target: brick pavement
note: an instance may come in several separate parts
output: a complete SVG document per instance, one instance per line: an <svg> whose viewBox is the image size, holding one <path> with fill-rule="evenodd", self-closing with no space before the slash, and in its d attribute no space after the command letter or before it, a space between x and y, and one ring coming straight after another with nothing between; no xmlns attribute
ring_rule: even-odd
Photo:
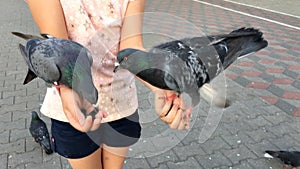
<svg viewBox="0 0 300 169"><path fill-rule="evenodd" d="M300 150L300 143L296 140L300 140L300 119L295 117L300 115L299 83L300 52L299 43L300 31L292 29L268 22L187 0L152 0L147 2L146 10L155 14L147 14L145 20L145 44L149 47L162 41L168 39L195 35L202 32L207 34L224 32L228 32L242 26L253 26L261 28L270 43L268 48L241 60L237 62L220 77L216 81L222 81L226 75L226 86L227 95L233 102L232 106L225 110L220 121L210 121L211 124L205 122L212 113L221 111L211 109L207 103L203 102L200 108L194 111L191 131L182 132L172 131L154 115L152 104L152 96L142 85L138 84L141 120L143 128L142 139L130 149L129 156L124 167L125 169L150 168L168 169L177 168L209 169L213 168L270 169L268 168L279 169L283 167L277 160L267 160L262 157L264 149L277 149ZM65 169L70 167L64 159L55 154L49 156L44 153L37 144L33 142L28 131L31 110L37 110L44 96L45 86L41 80L35 80L25 87L21 84L25 75L26 67L16 47L20 40L11 36L9 31L19 31L31 33L39 33L34 25L29 12L24 2L17 0L2 0L0 4L0 12L2 10L0 32L1 36L0 45L1 66L0 71L0 90L1 94L0 105L0 166L5 169L16 168L25 169L46 168ZM267 18L276 20L297 26L299 19L289 17L242 6L222 1L208 1L211 3ZM213 132L207 141L199 144L199 135L203 133L205 127ZM167 12L169 15L156 13L158 12ZM211 129L217 124L216 131ZM49 119L43 118L49 125ZM194 24L199 30L195 30ZM176 16L181 18L171 17Z"/></svg>

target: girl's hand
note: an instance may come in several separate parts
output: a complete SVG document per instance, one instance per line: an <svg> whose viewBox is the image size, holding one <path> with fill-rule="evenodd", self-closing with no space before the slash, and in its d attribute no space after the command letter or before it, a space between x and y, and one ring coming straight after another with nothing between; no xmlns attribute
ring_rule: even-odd
<svg viewBox="0 0 300 169"><path fill-rule="evenodd" d="M181 130L190 128L190 124L192 108L190 108L186 109L184 102L182 98L177 96L176 92L166 90L156 89L157 90L153 90L155 97L154 95L155 103L155 109L160 118L170 126L170 128L175 129Z"/></svg>
<svg viewBox="0 0 300 169"><path fill-rule="evenodd" d="M93 120L92 116L88 114L88 113L93 111L94 109L95 111L95 107L92 106L92 104L82 98L74 91L68 87L60 84L59 88L63 109L66 116L72 126L78 130L82 132L92 131L97 129L100 126L102 118L103 118L107 117L107 113L102 111L100 111L95 115L95 119ZM83 111L88 112L87 114L86 116Z"/></svg>

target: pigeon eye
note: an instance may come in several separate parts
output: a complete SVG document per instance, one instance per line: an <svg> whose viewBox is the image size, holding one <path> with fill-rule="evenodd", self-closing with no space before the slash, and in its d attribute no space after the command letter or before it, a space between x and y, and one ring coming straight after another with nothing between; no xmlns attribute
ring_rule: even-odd
<svg viewBox="0 0 300 169"><path fill-rule="evenodd" d="M124 59L126 62L128 59L128 57L125 56Z"/></svg>

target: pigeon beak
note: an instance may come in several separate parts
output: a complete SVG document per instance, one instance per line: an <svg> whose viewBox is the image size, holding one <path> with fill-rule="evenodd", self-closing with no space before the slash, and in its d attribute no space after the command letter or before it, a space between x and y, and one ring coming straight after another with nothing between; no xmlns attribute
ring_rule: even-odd
<svg viewBox="0 0 300 169"><path fill-rule="evenodd" d="M95 108L98 108L98 103L94 104L91 105Z"/></svg>
<svg viewBox="0 0 300 169"><path fill-rule="evenodd" d="M115 66L113 71L114 73L119 69L120 63L116 62L115 61Z"/></svg>
<svg viewBox="0 0 300 169"><path fill-rule="evenodd" d="M270 155L271 154L265 153L264 156L265 158L269 158L269 159L274 157Z"/></svg>

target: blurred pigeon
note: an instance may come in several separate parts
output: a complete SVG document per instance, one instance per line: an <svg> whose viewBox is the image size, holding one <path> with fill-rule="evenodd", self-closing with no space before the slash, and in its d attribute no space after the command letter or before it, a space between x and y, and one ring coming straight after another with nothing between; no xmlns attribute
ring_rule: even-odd
<svg viewBox="0 0 300 169"><path fill-rule="evenodd" d="M98 94L97 90L94 85L91 74L92 56L88 49L76 42L69 40L56 38L46 34L42 34L42 37L37 36L33 35L29 35L17 32L11 32L15 35L27 40L26 47L19 43L20 50L28 66L28 72L23 84L26 84L37 77L39 77L48 83L56 85L62 84L67 86L71 88L75 91L81 96L93 104L97 104Z"/></svg>
<svg viewBox="0 0 300 169"><path fill-rule="evenodd" d="M32 136L36 142L40 144L43 149L44 149L47 154L49 154L53 153L51 146L49 134L47 127L44 121L40 119L37 113L38 112L32 111L32 117L29 130Z"/></svg>
<svg viewBox="0 0 300 169"><path fill-rule="evenodd" d="M163 89L176 91L180 94L184 92L188 94L191 97L193 106L197 105L200 100L199 89L206 83L208 83L222 71L240 57L257 51L267 46L268 42L262 38L263 33L257 29L251 28L240 28L228 34L218 35L214 35L203 37L186 38L165 43L157 46L148 52L130 48L122 50L118 53L115 71L117 71L118 67L126 69L138 77L154 86Z"/></svg>
<svg viewBox="0 0 300 169"><path fill-rule="evenodd" d="M286 169L288 169L289 165L293 167L293 169L297 169L297 167L300 167L300 152L298 151L274 151L266 150L264 156L267 158L278 158L286 164Z"/></svg>
<svg viewBox="0 0 300 169"><path fill-rule="evenodd" d="M221 108L230 106L231 102L225 98L225 96L217 92L209 83L205 83L204 85L200 87L199 92L202 97L207 101L210 102L212 101L212 103ZM184 47L184 44L180 44L183 42L177 41L171 41L173 42L168 42L154 47L149 51L156 53L160 52L162 50L167 51L169 54L184 57L189 55L190 53L189 47ZM202 41L206 40L208 39L199 39ZM201 45L201 43L200 43L197 45ZM206 37L202 37L200 38L204 38ZM187 45L192 45L190 44L189 44Z"/></svg>

